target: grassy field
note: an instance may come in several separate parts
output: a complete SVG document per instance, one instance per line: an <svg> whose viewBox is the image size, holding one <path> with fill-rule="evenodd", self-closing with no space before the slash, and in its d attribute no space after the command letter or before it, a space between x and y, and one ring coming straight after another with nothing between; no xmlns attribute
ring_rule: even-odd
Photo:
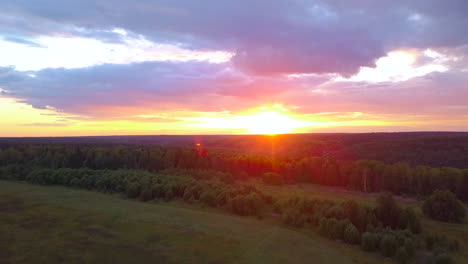
<svg viewBox="0 0 468 264"><path fill-rule="evenodd" d="M0 263L167 263L344 263L396 263L387 258L361 251L357 246L352 246L318 236L315 231L306 229L296 230L284 227L275 217L261 219L233 216L220 210L177 202L153 202L147 203L123 199L119 196L63 187L41 186L24 183L0 181ZM300 186L262 187L277 195L286 195L292 193L301 193L307 196L338 200L352 198L371 204L375 196L349 192L340 192L332 188L309 185ZM423 224L426 231L442 234L458 239L461 243L460 253L456 254L457 263L468 263L468 224L446 224L423 218ZM417 206L414 201L408 200L408 205Z"/></svg>
<svg viewBox="0 0 468 264"><path fill-rule="evenodd" d="M20 183L0 181L0 263L302 263L306 262L325 263L354 263L352 259L338 250L334 249L303 233L285 228L252 218L245 218L168 205L164 203L145 203L123 199L110 195L61 187L47 187Z"/></svg>

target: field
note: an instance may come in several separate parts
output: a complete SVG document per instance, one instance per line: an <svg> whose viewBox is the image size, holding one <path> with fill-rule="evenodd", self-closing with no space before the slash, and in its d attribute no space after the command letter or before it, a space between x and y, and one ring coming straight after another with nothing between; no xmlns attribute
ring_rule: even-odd
<svg viewBox="0 0 468 264"><path fill-rule="evenodd" d="M280 186L272 186L264 185L257 181L252 181L252 184L261 188L271 194L287 196L292 193L306 197L340 201L344 201L348 199L353 199L369 206L374 206L377 195L377 193L364 193L356 191L352 191L341 188L323 186L311 184L300 184ZM422 220L423 230L429 234L444 235L452 239L457 239L460 243L460 248L459 253L455 255L457 263L468 263L468 220L461 224L446 223L430 219L422 214L421 207L422 202L410 197L395 196L395 198L401 205L412 207L417 211Z"/></svg>
<svg viewBox="0 0 468 264"><path fill-rule="evenodd" d="M61 187L46 187L27 184L0 181L0 207L2 214L0 221L0 263L199 263L303 263L309 261L319 263L356 263L346 256L346 252L331 248L319 240L297 231L289 229L254 218L246 218L222 214L201 209L183 207L176 204L156 203L145 203L122 199L116 196Z"/></svg>
<svg viewBox="0 0 468 264"><path fill-rule="evenodd" d="M125 199L118 195L112 195L63 187L33 185L24 183L0 181L0 209L2 213L0 220L0 263L128 263L136 261L140 263L239 263L302 263L306 262L327 263L395 263L390 259L361 251L358 247L320 237L313 230L288 228L281 224L275 216L262 218L233 216L219 210L175 201L171 202L142 202ZM301 193L306 196L340 200L352 198L372 205L375 196L343 191L340 193L334 188L312 185L293 186L278 187L268 186L266 191L280 195L286 195L292 193ZM424 229L433 233L444 234L461 242L460 252L454 256L458 263L465 263L468 259L468 225L442 223L423 218ZM400 203L410 201L409 206L417 206L417 201L399 199Z"/></svg>

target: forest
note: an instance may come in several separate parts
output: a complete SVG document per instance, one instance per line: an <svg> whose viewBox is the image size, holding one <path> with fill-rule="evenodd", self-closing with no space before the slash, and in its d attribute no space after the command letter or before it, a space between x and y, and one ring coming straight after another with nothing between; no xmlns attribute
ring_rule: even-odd
<svg viewBox="0 0 468 264"><path fill-rule="evenodd" d="M63 186L120 195L125 198L143 201L182 201L189 204L198 204L223 210L239 216L254 216L261 219L271 214L280 215L283 223L293 228L312 228L322 237L343 242L350 245L357 245L365 252L377 252L382 256L393 259L399 263L410 263L422 249L429 251L433 263L453 263L452 253L460 251L460 243L457 239L424 231L421 217L413 207L399 205L393 195L409 197L425 201L420 208L426 217L439 221L454 223L463 223L466 216L465 206L461 201L468 201L468 168L442 167L415 165L404 162L389 163L384 160L345 159L330 155L285 155L283 148L280 152L243 151L236 147L207 147L205 142L198 137L190 145L110 143L24 142L20 143L9 140L2 142L0 150L0 180L29 182L34 184ZM279 196L267 191L263 186L289 186L301 183L329 186L366 193L379 193L373 206L357 202L353 199L340 202L328 199L311 198L298 195ZM279 143L281 139L263 136L258 139L260 146L267 141ZM252 181L264 184L255 186Z"/></svg>
<svg viewBox="0 0 468 264"><path fill-rule="evenodd" d="M19 178L24 178L32 170L36 168L46 168L55 169L59 168L118 169L134 169L155 172L167 169L194 169L219 171L228 173L230 177L236 180L245 180L251 178L262 178L265 182L275 184L304 182L330 186L337 186L365 192L374 192L387 191L398 195L402 194L415 197L424 197L429 195L436 189L448 189L460 199L468 202L468 168L458 168L446 166L440 167L435 167L423 165L411 165L406 162L387 163L380 160L357 159L353 160L335 158L326 155L301 157L245 152L236 149L218 148L209 148L201 141L196 141L190 146L172 146L124 144L19 144L13 143L3 144L0 150L0 159L1 173L5 175L17 174ZM263 136L263 140L270 140L267 136Z"/></svg>

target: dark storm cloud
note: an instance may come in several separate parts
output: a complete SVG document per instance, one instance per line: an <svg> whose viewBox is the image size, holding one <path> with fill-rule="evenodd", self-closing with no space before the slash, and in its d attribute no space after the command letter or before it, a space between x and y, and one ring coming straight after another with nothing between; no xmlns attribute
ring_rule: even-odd
<svg viewBox="0 0 468 264"><path fill-rule="evenodd" d="M263 0L241 1L221 0L199 1L192 0L130 1L123 0L105 1L86 0L78 1L38 0L34 1L22 0L0 2L1 16L23 17L41 29L31 29L30 23L20 23L14 26L21 32L44 32L50 27L50 33L63 33L84 34L109 41L119 41L118 37L109 32L113 27L122 28L158 42L177 43L189 48L203 49L214 48L228 50L238 53L233 60L236 65L249 72L265 74L280 73L325 73L330 72L348 75L355 73L361 66L372 66L375 60L393 49L412 47L423 48L429 47L456 46L468 43L468 34L463 34L468 24L468 2L464 0L418 0L410 1L332 0L328 1L284 0ZM75 27L86 29L80 33Z"/></svg>

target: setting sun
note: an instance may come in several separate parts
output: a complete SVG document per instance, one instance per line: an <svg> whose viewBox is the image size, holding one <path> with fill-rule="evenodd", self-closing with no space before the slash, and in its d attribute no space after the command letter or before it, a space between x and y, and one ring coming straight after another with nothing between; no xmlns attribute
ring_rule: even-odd
<svg viewBox="0 0 468 264"><path fill-rule="evenodd" d="M291 132L297 127L298 127L301 122L290 118L286 115L277 112L271 111L266 112L261 112L251 116L247 116L244 121L245 121L245 125L249 130L250 133L255 134L269 134L267 135L281 134Z"/></svg>

